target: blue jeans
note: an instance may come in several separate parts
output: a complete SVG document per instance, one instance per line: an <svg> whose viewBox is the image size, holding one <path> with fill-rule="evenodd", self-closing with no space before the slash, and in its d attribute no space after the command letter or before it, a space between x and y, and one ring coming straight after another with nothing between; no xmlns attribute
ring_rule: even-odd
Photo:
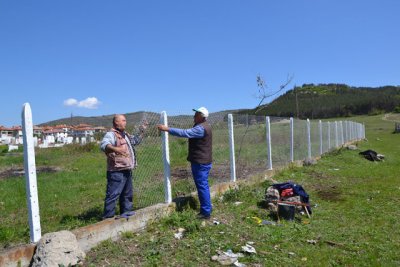
<svg viewBox="0 0 400 267"><path fill-rule="evenodd" d="M208 181L208 176L212 166L212 164L200 164L191 162L191 168L194 180L197 190L200 203L200 213L203 215L208 216L211 214L212 210L212 206L211 202L210 191Z"/></svg>
<svg viewBox="0 0 400 267"><path fill-rule="evenodd" d="M106 195L104 205L104 213L103 217L107 218L109 217L113 217L115 214L116 201L119 199L120 211L121 214L131 211L133 206L132 202L133 198L132 174L132 170L124 170L122 171L107 171L107 184Z"/></svg>

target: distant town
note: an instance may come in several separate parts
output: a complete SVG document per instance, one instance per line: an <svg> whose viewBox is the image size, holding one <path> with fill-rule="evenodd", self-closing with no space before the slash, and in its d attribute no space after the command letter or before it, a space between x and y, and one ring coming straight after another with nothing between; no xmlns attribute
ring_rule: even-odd
<svg viewBox="0 0 400 267"><path fill-rule="evenodd" d="M106 128L102 126L94 126L87 124L69 125L46 126L40 127L35 125L33 128L34 143L35 147L45 148L48 147L59 147L68 144L76 143L83 144L90 142L95 142L97 138L95 137L102 135L106 130ZM0 125L0 144L7 145L9 146L9 151L18 149L18 145L23 144L23 132L21 126L5 127Z"/></svg>

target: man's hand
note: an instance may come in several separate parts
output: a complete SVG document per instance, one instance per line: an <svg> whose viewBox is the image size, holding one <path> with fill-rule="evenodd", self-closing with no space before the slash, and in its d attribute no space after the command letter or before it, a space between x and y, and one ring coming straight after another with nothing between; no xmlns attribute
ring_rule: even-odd
<svg viewBox="0 0 400 267"><path fill-rule="evenodd" d="M121 155L125 157L128 157L129 156L127 152L125 151L124 147L120 146L122 147L111 146L113 145L107 145L106 148L106 153L111 153L113 152L117 154Z"/></svg>
<svg viewBox="0 0 400 267"><path fill-rule="evenodd" d="M158 130L163 131L169 131L169 127L165 125L159 124L157 126Z"/></svg>
<svg viewBox="0 0 400 267"><path fill-rule="evenodd" d="M142 124L139 126L139 131L142 133L146 130L149 124L147 120L143 120Z"/></svg>

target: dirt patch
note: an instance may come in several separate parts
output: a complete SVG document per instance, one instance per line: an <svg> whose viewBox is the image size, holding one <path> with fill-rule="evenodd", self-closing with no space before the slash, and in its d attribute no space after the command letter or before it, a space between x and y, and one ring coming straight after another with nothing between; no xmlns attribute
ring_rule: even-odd
<svg viewBox="0 0 400 267"><path fill-rule="evenodd" d="M172 181L175 181L188 179L192 177L191 171L189 167L179 167L177 168L171 169L171 177Z"/></svg>
<svg viewBox="0 0 400 267"><path fill-rule="evenodd" d="M332 185L333 179L334 178L330 176L325 173L323 173L312 171L311 173L310 171L310 176L315 180L311 186L315 191L316 193L321 199L329 201L339 201L343 200L343 197L341 189L336 185ZM329 185L328 179L332 181Z"/></svg>
<svg viewBox="0 0 400 267"><path fill-rule="evenodd" d="M321 185L315 185L314 188L316 193L321 199L329 201L340 201L343 199L341 190L336 186L332 185L323 185L319 184Z"/></svg>
<svg viewBox="0 0 400 267"><path fill-rule="evenodd" d="M230 180L230 165L223 165L213 164L211 171L209 176L214 178L215 182L225 182ZM240 165L242 166L237 166L236 175L238 179L245 179L250 176L266 171L266 166L258 166ZM172 181L176 181L188 179L192 179L192 173L189 165L188 167L180 167L171 169L171 177Z"/></svg>
<svg viewBox="0 0 400 267"><path fill-rule="evenodd" d="M1 171L0 172L0 180L4 180L6 179L18 177L26 175L24 169L20 168L12 168ZM61 168L57 167L49 166L41 166L36 168L36 172L39 173L52 173L61 171Z"/></svg>

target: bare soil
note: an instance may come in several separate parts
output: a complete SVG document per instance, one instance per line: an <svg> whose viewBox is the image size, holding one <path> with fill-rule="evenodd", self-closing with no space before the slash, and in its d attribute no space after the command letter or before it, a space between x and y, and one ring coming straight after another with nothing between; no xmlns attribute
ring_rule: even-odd
<svg viewBox="0 0 400 267"><path fill-rule="evenodd" d="M225 182L230 180L230 165L219 165L213 164L209 177L213 177L216 182ZM266 170L266 166L256 166L242 165L237 167L236 173L237 179L245 179L250 176L260 173ZM191 171L190 166L185 167L180 167L171 169L171 177L172 181L176 181L188 179L192 179L192 175Z"/></svg>
<svg viewBox="0 0 400 267"><path fill-rule="evenodd" d="M20 168L11 168L4 170L0 171L0 180L4 180L7 179L20 177L25 175L25 173L24 169ZM61 168L57 167L47 166L40 166L36 168L36 172L39 173L52 173L61 171Z"/></svg>

